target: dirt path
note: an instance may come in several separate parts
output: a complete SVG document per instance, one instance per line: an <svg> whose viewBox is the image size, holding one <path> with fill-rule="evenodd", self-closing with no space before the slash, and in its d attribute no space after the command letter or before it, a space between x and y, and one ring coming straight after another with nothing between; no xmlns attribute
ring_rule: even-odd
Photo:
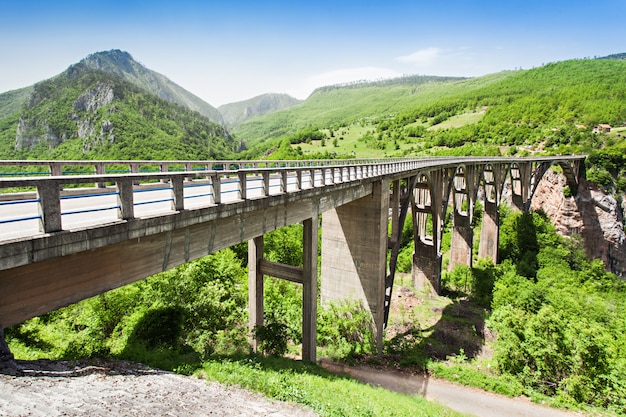
<svg viewBox="0 0 626 417"><path fill-rule="evenodd" d="M582 416L582 414L557 410L535 404L524 398L511 398L486 392L478 389L462 386L438 379L392 371L382 371L372 368L362 366L352 367L324 361L321 366L333 372L344 373L363 382L401 393L422 395L427 399L447 406L459 412L482 417L569 417Z"/></svg>

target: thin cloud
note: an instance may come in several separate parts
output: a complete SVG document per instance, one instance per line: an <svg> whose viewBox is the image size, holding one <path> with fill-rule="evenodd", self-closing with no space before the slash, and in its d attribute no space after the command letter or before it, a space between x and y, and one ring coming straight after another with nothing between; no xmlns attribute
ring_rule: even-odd
<svg viewBox="0 0 626 417"><path fill-rule="evenodd" d="M404 63L408 63L413 64L417 66L429 66L433 64L437 59L441 57L441 49L434 47L422 49L405 56L401 56L396 58L397 61Z"/></svg>

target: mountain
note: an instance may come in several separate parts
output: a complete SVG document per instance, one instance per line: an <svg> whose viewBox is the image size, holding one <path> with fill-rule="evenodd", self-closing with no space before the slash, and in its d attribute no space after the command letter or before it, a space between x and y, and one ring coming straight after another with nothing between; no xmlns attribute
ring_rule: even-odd
<svg viewBox="0 0 626 417"><path fill-rule="evenodd" d="M26 89L12 91L0 95L0 159L41 158L68 159L210 159L231 157L237 149L235 142L223 125L216 123L196 110L173 100L193 102L194 96L169 81L164 77L145 68L132 59L129 54L117 50L91 55L60 74Z"/></svg>
<svg viewBox="0 0 626 417"><path fill-rule="evenodd" d="M506 71L470 79L439 79L431 77L408 77L376 83L357 83L349 85L325 87L317 90L303 103L294 107L249 120L233 129L233 134L246 140L246 146L256 152L267 153L277 146L277 138L286 138L294 145L300 145L300 133L312 127L326 134L332 145L320 140L302 143L301 149L304 155L327 151L341 155L355 154L376 157L391 156L447 154L463 155L478 154L497 154L507 150L530 149L562 153L572 146L571 152L586 153L593 149L593 128L600 123L622 128L626 122L626 60L608 59L577 59L551 63L529 70ZM617 144L625 142L616 130L614 135Z"/></svg>
<svg viewBox="0 0 626 417"><path fill-rule="evenodd" d="M600 59L607 59L622 60L626 60L626 53L616 53L618 54L613 54L603 57L597 58Z"/></svg>
<svg viewBox="0 0 626 417"><path fill-rule="evenodd" d="M166 77L145 67L133 59L128 52L116 50L91 54L76 65L95 70L103 71L115 75L148 92L168 101L182 105L207 117L213 122L223 124L223 118L217 109L173 82Z"/></svg>
<svg viewBox="0 0 626 417"><path fill-rule="evenodd" d="M33 90L33 85L25 88L10 91L0 94L0 119L15 113L20 110L27 101Z"/></svg>
<svg viewBox="0 0 626 417"><path fill-rule="evenodd" d="M265 115L277 111L292 107L302 102L302 101L285 94L276 94L268 93L244 101L223 105L217 108L222 115L227 126L232 127L236 126L252 118Z"/></svg>

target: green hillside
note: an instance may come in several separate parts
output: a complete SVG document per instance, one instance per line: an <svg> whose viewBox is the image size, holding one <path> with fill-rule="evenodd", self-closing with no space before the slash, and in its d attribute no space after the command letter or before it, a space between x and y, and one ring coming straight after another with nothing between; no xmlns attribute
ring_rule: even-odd
<svg viewBox="0 0 626 417"><path fill-rule="evenodd" d="M251 145L282 136L293 134L306 127L313 126L324 128L346 126L366 118L378 119L381 115L387 116L401 111L414 102L428 102L442 96L449 94L449 90L468 88L462 79L441 77L414 76L401 78L392 81L376 83L362 83L353 85L324 87L314 91L308 99L298 106L247 121L234 129L233 133L247 144Z"/></svg>
<svg viewBox="0 0 626 417"><path fill-rule="evenodd" d="M466 80L401 79L385 83L368 83L319 89L301 105L242 123L233 133L249 147L248 156L270 155L274 157L307 158L322 155L344 157L386 157L442 155L522 155L536 152L551 153L590 153L589 165L591 178L609 189L626 190L626 145L622 137L626 116L626 61L613 59L586 59L551 63L535 69L503 72ZM594 134L594 129L599 123L613 126L610 134Z"/></svg>

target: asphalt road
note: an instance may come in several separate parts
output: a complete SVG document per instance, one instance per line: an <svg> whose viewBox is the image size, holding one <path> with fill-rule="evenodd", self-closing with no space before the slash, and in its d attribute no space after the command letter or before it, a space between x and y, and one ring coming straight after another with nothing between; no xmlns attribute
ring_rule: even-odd
<svg viewBox="0 0 626 417"><path fill-rule="evenodd" d="M483 391L478 389L451 383L447 381L428 377L423 375L379 370L362 366L354 367L328 362L324 362L322 366L334 372L347 374L356 379L372 385L407 394L415 394L423 396L428 400L438 402L462 413L483 417L579 417L584 414L563 411L532 403L528 398L512 398Z"/></svg>

